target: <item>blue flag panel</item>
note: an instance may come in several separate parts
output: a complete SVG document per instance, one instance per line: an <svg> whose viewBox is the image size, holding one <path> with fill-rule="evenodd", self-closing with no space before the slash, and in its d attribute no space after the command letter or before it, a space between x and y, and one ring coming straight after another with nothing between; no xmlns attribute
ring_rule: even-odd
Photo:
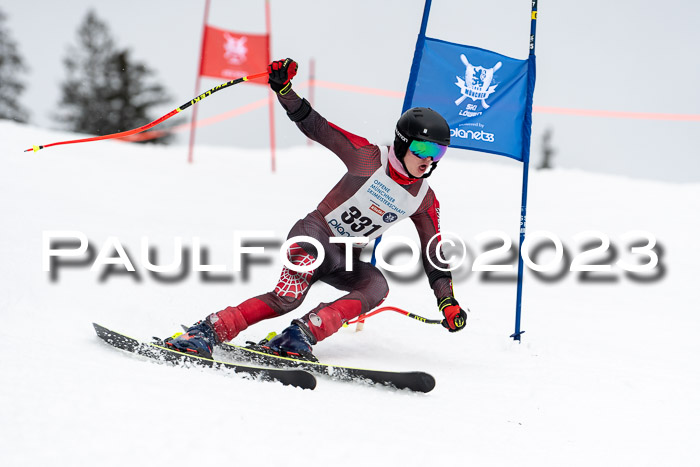
<svg viewBox="0 0 700 467"><path fill-rule="evenodd" d="M447 121L451 129L451 146L503 155L523 162L523 132L528 90L528 60L519 60L482 49L425 37L417 73L410 80L413 84L413 96L409 106L423 106L432 108L440 113Z"/></svg>

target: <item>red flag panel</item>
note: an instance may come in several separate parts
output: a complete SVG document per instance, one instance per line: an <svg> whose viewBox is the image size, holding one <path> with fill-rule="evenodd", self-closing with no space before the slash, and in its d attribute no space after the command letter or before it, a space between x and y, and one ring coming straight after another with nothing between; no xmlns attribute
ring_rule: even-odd
<svg viewBox="0 0 700 467"><path fill-rule="evenodd" d="M200 67L200 75L215 78L231 80L265 71L269 63L268 36L241 33L219 29L206 25L203 52ZM267 84L265 80L257 80L258 84Z"/></svg>

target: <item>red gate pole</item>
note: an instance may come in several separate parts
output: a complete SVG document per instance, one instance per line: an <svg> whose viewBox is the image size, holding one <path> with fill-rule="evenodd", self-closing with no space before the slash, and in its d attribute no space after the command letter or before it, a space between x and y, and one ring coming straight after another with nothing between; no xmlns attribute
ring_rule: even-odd
<svg viewBox="0 0 700 467"><path fill-rule="evenodd" d="M270 88L269 93L269 114L270 136L271 166L271 170L274 174L276 170L276 156L275 133L275 121L274 116L275 98L275 94ZM266 24L266 29L268 45L268 62L270 61L271 53L271 31L270 8L269 0L266 0L265 4Z"/></svg>
<svg viewBox="0 0 700 467"><path fill-rule="evenodd" d="M210 0L205 0L205 5L200 52L199 66L197 72L194 96L198 96L201 82L201 74L204 55L205 40L210 4ZM188 163L193 163L193 150L195 137L195 133L197 114L198 106L194 106L192 114L190 133L188 157Z"/></svg>

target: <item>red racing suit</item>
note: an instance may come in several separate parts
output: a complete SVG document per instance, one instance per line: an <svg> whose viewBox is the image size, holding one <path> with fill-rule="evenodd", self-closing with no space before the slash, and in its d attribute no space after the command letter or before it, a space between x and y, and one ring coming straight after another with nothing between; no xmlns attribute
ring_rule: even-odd
<svg viewBox="0 0 700 467"><path fill-rule="evenodd" d="M426 179L408 178L393 153L393 148L382 148L327 121L294 92L277 97L290 117L307 137L321 144L337 155L347 168L347 172L313 211L294 225L287 238L305 235L318 240L324 249L325 258L320 266L310 272L296 272L285 267L278 283L274 290L213 314L206 318L222 341L232 340L239 332L256 322L290 312L302 304L311 284L320 280L348 293L331 303L321 303L301 318L318 342L336 332L344 323L377 306L386 298L389 289L383 274L375 266L359 260L360 248L353 248L352 270L346 270L346 245L330 242L330 238L345 236L376 238L397 221L410 216L420 237L422 262L430 285L437 299L453 296L451 274L432 266L448 267L439 258L437 248L439 237L428 244L430 239L439 234L439 203ZM293 243L287 252L289 261L296 265L310 265L320 254L311 243Z"/></svg>

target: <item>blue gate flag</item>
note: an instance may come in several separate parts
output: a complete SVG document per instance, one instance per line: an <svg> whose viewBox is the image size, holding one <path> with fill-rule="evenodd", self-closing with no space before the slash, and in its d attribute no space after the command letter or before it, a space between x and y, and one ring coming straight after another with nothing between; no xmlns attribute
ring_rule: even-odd
<svg viewBox="0 0 700 467"><path fill-rule="evenodd" d="M406 108L417 106L429 107L440 113L447 121L451 130L451 147L467 149L506 156L523 162L530 144L524 151L523 131L526 124L526 109L530 90L528 86L528 67L534 76L534 60L519 60L479 48L439 40L423 36L417 47L422 46L422 50L416 52L418 63L413 67L408 86Z"/></svg>
<svg viewBox="0 0 700 467"><path fill-rule="evenodd" d="M451 130L451 147L473 150L501 155L523 162L519 252L522 251L525 234L533 96L536 76L535 42L538 0L531 0L529 55L527 60L518 60L483 49L430 38L425 36L432 0L426 0L402 111L415 106L429 107L440 113L447 121ZM524 332L521 328L523 261L522 255L518 255L515 331L510 337L517 341ZM381 238L375 241L375 250ZM371 264L375 264L374 251Z"/></svg>

